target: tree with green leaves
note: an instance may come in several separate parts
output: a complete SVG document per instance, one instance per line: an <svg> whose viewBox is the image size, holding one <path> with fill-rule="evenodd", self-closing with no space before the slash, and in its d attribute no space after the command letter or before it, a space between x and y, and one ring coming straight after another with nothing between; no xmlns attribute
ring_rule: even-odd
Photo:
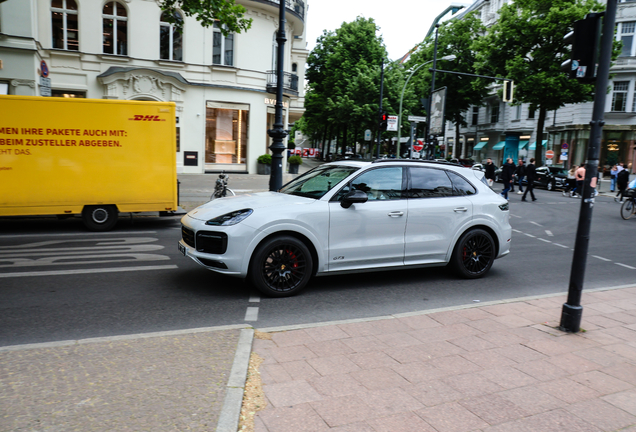
<svg viewBox="0 0 636 432"><path fill-rule="evenodd" d="M474 12L462 18L448 21L440 25L438 32L437 69L447 69L455 72L476 74L474 66L476 60L475 45L485 30L480 20ZM492 82L479 78L475 78L447 73L436 72L436 88L446 87L445 119L454 122L459 136L459 128L466 125L465 114L471 105L480 105L488 93L488 85ZM433 59L434 49L434 40L431 36L420 47L410 58L405 66L413 68ZM419 89L426 89L425 98L430 94L431 72L427 69L432 68L432 62L429 67L421 69L413 78L413 85ZM439 61L443 57L452 55L456 56L453 61Z"/></svg>
<svg viewBox="0 0 636 432"><path fill-rule="evenodd" d="M252 19L243 18L246 11L244 6L235 4L235 0L160 0L159 5L162 10L166 11L167 20L173 24L181 33L183 29L183 21L176 19L177 15L176 12L181 11L187 16L193 16L200 22L203 27L210 27L217 21L221 22L220 30L226 36L231 33L240 33L247 30L251 27Z"/></svg>
<svg viewBox="0 0 636 432"><path fill-rule="evenodd" d="M305 123L303 132L309 136L319 128L324 130L324 141L339 136L340 152L344 153L349 142L354 145L365 129L377 130L380 76L380 66L387 53L380 36L376 36L377 27L373 19L359 18L349 23L344 23L336 31L326 31L318 38L316 46L308 56L306 75L308 86L305 99Z"/></svg>
<svg viewBox="0 0 636 432"><path fill-rule="evenodd" d="M585 102L593 100L594 84L584 84L575 79L570 79L561 69L560 64L570 57L570 50L563 38L571 29L574 21L581 19L588 13L603 11L605 6L594 0L516 0L512 3L505 4L499 11L500 18L477 44L478 56L478 67L484 72L493 70L497 73L515 82L515 95L516 103L528 103L530 110L539 110L536 133L536 146L535 157L539 166L543 164L543 132L547 111L555 110L567 104Z"/></svg>

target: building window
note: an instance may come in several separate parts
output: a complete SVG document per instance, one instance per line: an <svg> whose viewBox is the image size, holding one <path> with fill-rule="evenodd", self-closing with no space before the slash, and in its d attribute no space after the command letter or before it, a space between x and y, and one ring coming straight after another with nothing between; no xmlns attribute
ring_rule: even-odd
<svg viewBox="0 0 636 432"><path fill-rule="evenodd" d="M634 34L635 30L636 22L632 21L633 22L625 22L619 23L618 37L621 42L622 40L622 47L621 51L620 56L633 56L632 51Z"/></svg>
<svg viewBox="0 0 636 432"><path fill-rule="evenodd" d="M225 37L221 32L220 24L216 21L213 27L213 64L220 65L233 66L233 43L234 36L232 33Z"/></svg>
<svg viewBox="0 0 636 432"><path fill-rule="evenodd" d="M522 105L520 104L514 108L515 110L515 120L519 120L521 119Z"/></svg>
<svg viewBox="0 0 636 432"><path fill-rule="evenodd" d="M497 123L499 120L499 112L500 106L499 108L499 103L496 103L492 105L490 115L490 122L493 123Z"/></svg>
<svg viewBox="0 0 636 432"><path fill-rule="evenodd" d="M183 38L182 34L178 32L174 24L167 21L167 11L161 14L160 23L160 59L164 60L181 61L183 60L183 53L182 48L183 42ZM173 16L174 21L183 22L183 19L180 13L176 12Z"/></svg>
<svg viewBox="0 0 636 432"><path fill-rule="evenodd" d="M472 109L472 118L471 125L474 126L478 124L479 111L479 107L477 106L473 106Z"/></svg>
<svg viewBox="0 0 636 432"><path fill-rule="evenodd" d="M0 80L0 95L8 95L9 93L9 83L7 82L1 82Z"/></svg>
<svg viewBox="0 0 636 432"><path fill-rule="evenodd" d="M77 98L86 98L86 92L84 91L77 91L61 90L57 90L53 89L52 91L51 89L51 97Z"/></svg>
<svg viewBox="0 0 636 432"><path fill-rule="evenodd" d="M535 110L529 109L528 115L528 119L534 119L535 117Z"/></svg>
<svg viewBox="0 0 636 432"><path fill-rule="evenodd" d="M205 163L228 164L245 164L248 144L249 105L224 103L208 102L206 109L206 138Z"/></svg>
<svg viewBox="0 0 636 432"><path fill-rule="evenodd" d="M615 81L613 84L613 89L611 111L618 112L626 112L626 107L627 97L629 85L629 81Z"/></svg>
<svg viewBox="0 0 636 432"><path fill-rule="evenodd" d="M272 70L276 71L277 69L278 51L277 32L274 32L272 42Z"/></svg>
<svg viewBox="0 0 636 432"><path fill-rule="evenodd" d="M297 63L293 63L292 66L292 73L297 73Z"/></svg>
<svg viewBox="0 0 636 432"><path fill-rule="evenodd" d="M103 9L103 54L127 55L127 12L123 5L118 2L112 1L106 3Z"/></svg>
<svg viewBox="0 0 636 432"><path fill-rule="evenodd" d="M51 0L52 26L52 47L58 49L79 51L78 10L75 0Z"/></svg>

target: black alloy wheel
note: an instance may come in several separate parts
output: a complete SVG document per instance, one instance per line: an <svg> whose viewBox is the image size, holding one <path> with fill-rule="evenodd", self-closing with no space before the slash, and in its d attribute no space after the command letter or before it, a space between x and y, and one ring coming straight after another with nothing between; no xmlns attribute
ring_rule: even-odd
<svg viewBox="0 0 636 432"><path fill-rule="evenodd" d="M553 191L555 188L555 183L553 181L549 181L546 186L546 189L549 191Z"/></svg>
<svg viewBox="0 0 636 432"><path fill-rule="evenodd" d="M307 284L312 275L313 265L311 254L308 248L299 240L290 236L279 236L266 241L257 247L250 264L250 277L256 288L263 293L272 297L283 297L295 295Z"/></svg>
<svg viewBox="0 0 636 432"><path fill-rule="evenodd" d="M473 229L463 234L457 243L451 261L454 269L459 272L462 277L471 279L483 277L491 268L495 258L495 244L491 236L487 231L480 229Z"/></svg>

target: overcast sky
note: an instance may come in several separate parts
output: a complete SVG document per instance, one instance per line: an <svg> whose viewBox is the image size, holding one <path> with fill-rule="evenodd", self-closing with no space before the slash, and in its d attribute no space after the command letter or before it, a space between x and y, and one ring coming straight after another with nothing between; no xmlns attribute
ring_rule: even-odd
<svg viewBox="0 0 636 432"><path fill-rule="evenodd" d="M322 34L323 30L334 30L340 27L343 22L350 22L355 20L357 16L372 18L380 28L379 33L383 38L390 60L396 60L401 57L423 40L433 21L443 10L453 3L469 5L473 2L469 0L460 1L434 0L393 0L389 1L369 0L308 0L307 25L307 47L310 51L314 48L316 39Z"/></svg>

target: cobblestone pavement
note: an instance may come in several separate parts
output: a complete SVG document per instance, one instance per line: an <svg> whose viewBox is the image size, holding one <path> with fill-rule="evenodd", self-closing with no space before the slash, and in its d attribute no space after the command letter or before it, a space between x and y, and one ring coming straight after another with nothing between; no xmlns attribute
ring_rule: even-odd
<svg viewBox="0 0 636 432"><path fill-rule="evenodd" d="M55 344L42 344L31 347L5 347L0 350L0 431L56 431L109 431L214 431L221 411L241 329L223 330L161 336L98 340L89 343Z"/></svg>
<svg viewBox="0 0 636 432"><path fill-rule="evenodd" d="M572 334L557 330L565 295L549 296L398 315L378 319L260 330L272 333L272 340L255 339L253 350L262 357L261 376L268 406L257 414L254 427L257 432L300 432L304 431L371 432L423 431L428 432L590 432L611 431L636 432L636 286L617 289L591 290L583 293L584 310L580 333Z"/></svg>

